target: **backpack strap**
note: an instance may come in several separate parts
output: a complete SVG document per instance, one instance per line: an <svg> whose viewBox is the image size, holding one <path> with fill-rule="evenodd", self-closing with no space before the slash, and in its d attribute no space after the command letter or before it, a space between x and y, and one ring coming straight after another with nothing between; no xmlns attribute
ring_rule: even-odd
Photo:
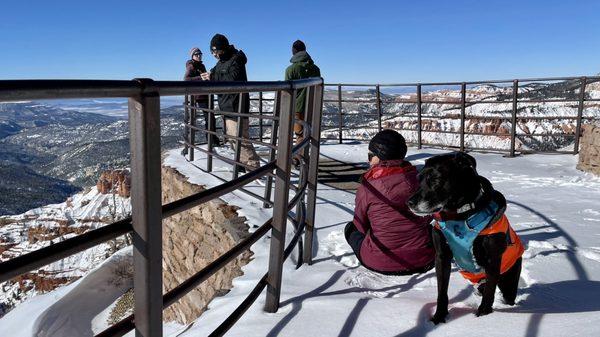
<svg viewBox="0 0 600 337"><path fill-rule="evenodd" d="M402 205L398 205L393 203L372 185L367 180L363 175L360 180L361 184L368 190L377 198L395 210L403 216L408 219L415 222L423 219L420 217L411 212L410 210Z"/></svg>

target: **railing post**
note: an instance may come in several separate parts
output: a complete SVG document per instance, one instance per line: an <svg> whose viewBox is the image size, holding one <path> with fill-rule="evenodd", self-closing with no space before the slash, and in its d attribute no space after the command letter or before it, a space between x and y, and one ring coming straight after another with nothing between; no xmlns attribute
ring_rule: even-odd
<svg viewBox="0 0 600 337"><path fill-rule="evenodd" d="M281 113L278 140L276 166L275 188L274 203L269 262L267 293L265 307L265 311L270 312L276 312L279 308L283 262L283 255L285 247L285 238L288 210L291 163L291 154L293 138L293 128L296 93L296 89L291 91L282 91L281 96Z"/></svg>
<svg viewBox="0 0 600 337"><path fill-rule="evenodd" d="M417 148L420 149L422 148L422 89L421 84L417 84L417 138Z"/></svg>
<svg viewBox="0 0 600 337"><path fill-rule="evenodd" d="M243 126L242 128L243 119L240 115L237 118L237 127L236 134L238 139L235 140L236 145L235 150L235 154L234 161L237 163L234 165L233 178L234 179L238 178L239 174L240 165L238 164L240 161L241 149L242 143L241 138L243 135ZM240 93L239 96L238 113L243 113L244 104L243 93Z"/></svg>
<svg viewBox="0 0 600 337"><path fill-rule="evenodd" d="M581 77L580 91L578 107L578 111L576 129L575 140L573 154L577 154L579 151L579 145L582 129L582 121L585 99L585 92L587 81L587 77Z"/></svg>
<svg viewBox="0 0 600 337"><path fill-rule="evenodd" d="M129 116L132 186L131 192L132 212L133 238L135 319L136 336L151 337L162 337L162 222L161 199L160 104L160 98L157 90L150 79L138 79L142 87L141 95L129 98Z"/></svg>
<svg viewBox="0 0 600 337"><path fill-rule="evenodd" d="M464 151L465 149L464 143L465 133L465 119L466 97L466 83L462 83L461 86L461 106L460 127L460 151Z"/></svg>
<svg viewBox="0 0 600 337"><path fill-rule="evenodd" d="M277 138L279 123L278 117L280 116L281 107L280 106L281 97L281 93L279 90L275 95L273 103L273 116L275 117L272 122L270 145L277 145ZM267 182L265 186L265 190L264 197L266 200L270 200L272 191L273 178L270 174L267 178ZM276 153L275 149L271 148L269 151L269 162L274 161ZM263 207L267 208L271 206L267 202L263 203Z"/></svg>
<svg viewBox="0 0 600 337"><path fill-rule="evenodd" d="M184 113L183 117L184 125L183 133L184 143L184 153L187 153L189 150L187 143L189 142L189 129L188 124L190 109L189 110L190 100L189 101L190 96L185 94L184 99Z"/></svg>
<svg viewBox="0 0 600 337"><path fill-rule="evenodd" d="M258 108L259 116L259 139L262 143L263 141L263 121L262 117L263 113L263 91L259 92L259 104Z"/></svg>
<svg viewBox="0 0 600 337"><path fill-rule="evenodd" d="M195 138L195 130L196 129L192 128L196 126L196 119L197 121L196 114L197 104L195 96L192 96L192 107L194 107L190 109L189 119L190 117L189 124L190 125L189 132L189 137L188 141L191 145L189 151L189 159L190 161L194 161L194 157L195 153L194 154Z"/></svg>
<svg viewBox="0 0 600 337"><path fill-rule="evenodd" d="M316 210L316 204L318 180L318 169L320 149L321 120L322 116L322 104L324 87L321 85L310 88L312 97L312 115L310 120L311 126L309 166L307 188L307 207L304 248L304 255L303 257L304 263L312 264L312 255L314 235L314 226Z"/></svg>
<svg viewBox="0 0 600 337"><path fill-rule="evenodd" d="M214 97L211 93L208 97L209 99L208 106L208 110L212 110L208 112L208 121L207 130L215 132L216 130L216 125L213 124L216 123L216 118L214 118L214 112L212 112L214 109ZM207 155L207 171L212 172L213 157L212 155L214 143L213 145L213 138L217 138L216 133L214 136L207 132L207 148L209 153Z"/></svg>
<svg viewBox="0 0 600 337"><path fill-rule="evenodd" d="M378 131L381 132L382 130L382 110L381 101L380 86L378 83L376 86L377 111L378 115Z"/></svg>
<svg viewBox="0 0 600 337"><path fill-rule="evenodd" d="M511 123L512 125L510 138L511 136L510 150L509 157L515 157L516 136L517 122L518 100L518 95L519 81L514 79L513 84L513 99L512 110Z"/></svg>
<svg viewBox="0 0 600 337"><path fill-rule="evenodd" d="M342 88L341 84L339 85L338 86L338 101L339 121L339 144L342 144L343 136L343 130L342 132L343 127L343 123L342 104Z"/></svg>
<svg viewBox="0 0 600 337"><path fill-rule="evenodd" d="M302 136L303 139L308 139L310 145L310 140L311 134L307 133L313 128L309 126L312 119L313 112L314 86L305 88L305 101L303 114L304 118L303 123L304 121ZM307 182L309 170L309 145L306 145L300 150L299 155L295 155L296 158L300 157L301 158L298 181L296 193L300 193L300 190ZM306 211L306 196L307 192L305 191L296 204L295 210L296 232L306 221L306 213L302 213ZM297 241L298 251L298 256L296 268L299 268L302 264L304 255L303 250L304 246L302 236L300 236ZM296 119L295 122L299 122Z"/></svg>

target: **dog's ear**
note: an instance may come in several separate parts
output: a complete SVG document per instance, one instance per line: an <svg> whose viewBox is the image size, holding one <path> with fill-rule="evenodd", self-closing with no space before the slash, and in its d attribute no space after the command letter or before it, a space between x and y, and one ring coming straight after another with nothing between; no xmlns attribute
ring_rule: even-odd
<svg viewBox="0 0 600 337"><path fill-rule="evenodd" d="M466 167L470 167L476 170L476 162L475 158L468 154L464 152L456 152L455 154L456 162L460 165L458 166Z"/></svg>

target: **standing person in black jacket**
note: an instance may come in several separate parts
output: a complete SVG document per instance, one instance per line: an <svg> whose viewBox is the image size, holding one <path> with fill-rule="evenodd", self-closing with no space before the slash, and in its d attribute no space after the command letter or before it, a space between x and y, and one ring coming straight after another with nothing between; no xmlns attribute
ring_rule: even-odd
<svg viewBox="0 0 600 337"><path fill-rule="evenodd" d="M211 40L211 51L213 55L218 61L214 68L208 73L202 73L202 79L214 81L247 81L247 77L245 65L247 61L245 54L240 50L235 49L224 35L216 34ZM243 94L218 94L218 100L219 110L230 112L238 112L241 95L242 102L241 113L249 114L250 106L249 93ZM245 141L241 142L240 161L250 167L258 168L260 163L260 159L251 143ZM237 117L224 117L225 127L227 135L237 136ZM242 118L242 137L249 138L249 122L248 118ZM235 140L231 142L235 150Z"/></svg>
<svg viewBox="0 0 600 337"><path fill-rule="evenodd" d="M191 59L186 62L186 71L184 77L184 81L203 81L201 74L206 72L206 68L202 61L202 53L200 49L195 47L190 50L190 55ZM195 105L198 108L208 108L209 99L207 95L194 95ZM212 119L212 125L215 126L216 124L214 115L204 112L205 128L208 129L209 122L209 118ZM214 146L220 146L219 138L215 135L211 135L207 134L207 138L212 136L212 142ZM187 147L186 145L183 151L184 155L187 154ZM183 116L188 123L189 121L189 116ZM187 130L184 127L184 137ZM187 110L184 111L187 115Z"/></svg>

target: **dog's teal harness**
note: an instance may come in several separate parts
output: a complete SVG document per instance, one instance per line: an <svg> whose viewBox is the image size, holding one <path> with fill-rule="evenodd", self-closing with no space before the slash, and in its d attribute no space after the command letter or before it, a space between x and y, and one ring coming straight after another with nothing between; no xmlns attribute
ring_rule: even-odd
<svg viewBox="0 0 600 337"><path fill-rule="evenodd" d="M488 205L469 217L465 220L446 220L436 219L439 227L443 233L452 252L456 263L462 270L474 273L480 272L482 268L476 263L473 252L473 243L481 231L485 229L489 224L498 219L498 212L500 207L495 201L491 201Z"/></svg>

